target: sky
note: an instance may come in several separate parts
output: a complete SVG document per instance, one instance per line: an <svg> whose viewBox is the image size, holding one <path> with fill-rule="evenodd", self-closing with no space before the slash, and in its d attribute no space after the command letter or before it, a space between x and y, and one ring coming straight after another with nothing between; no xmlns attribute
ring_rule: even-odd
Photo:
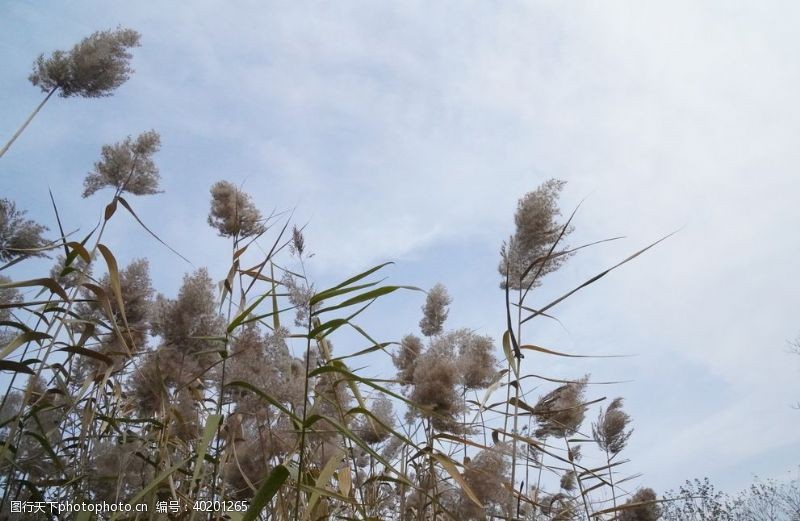
<svg viewBox="0 0 800 521"><path fill-rule="evenodd" d="M93 31L122 25L142 32L142 46L134 51L135 75L110 98L52 99L0 162L0 191L39 221L56 228L46 189L53 191L67 229L90 230L106 204L101 194L83 201L80 184L104 145L152 128L161 133L163 148L156 157L165 193L131 201L138 214L196 266L208 266L216 280L225 277L230 247L206 225L209 186L228 178L248 191L263 212L292 210L314 255L305 267L321 288L383 261L396 262L385 270L390 282L427 288L441 281L453 297L448 327L470 327L499 341L504 328L504 305L497 272L500 244L512 231L516 200L551 176L568 181L560 201L566 214L583 202L576 216L572 246L620 235L626 238L584 250L534 292L531 303L542 305L671 231L677 234L552 310L560 321L531 322L526 341L576 354L635 354L631 357L570 362L528 355L522 371L570 379L591 371L592 379L628 382L590 390L590 396L623 396L636 428L626 453L629 472L643 474L636 482L663 491L704 475L726 491L744 488L754 477L796 477L800 463L800 412L790 406L800 400L800 357L788 354L789 341L800 336L798 256L800 133L800 38L796 30L800 5L792 2L335 2L46 2L0 1L0 136L10 136L44 96L25 79L38 53L68 48ZM147 236L130 218L112 223L107 243L123 263L147 254L157 290L173 295L189 265ZM386 297L365 318L365 326L380 339L395 340L417 328L424 295L411 291ZM374 373L389 369L376 360Z"/></svg>

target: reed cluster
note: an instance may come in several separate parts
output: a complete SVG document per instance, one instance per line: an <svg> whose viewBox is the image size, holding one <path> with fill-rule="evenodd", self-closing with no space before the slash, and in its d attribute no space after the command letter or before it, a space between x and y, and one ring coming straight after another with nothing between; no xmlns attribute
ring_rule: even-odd
<svg viewBox="0 0 800 521"><path fill-rule="evenodd" d="M442 283L427 290L382 282L383 263L319 290L306 271L309 245L284 212L264 215L244 188L224 179L210 187L208 225L229 242L230 266L222 273L199 268L186 272L177 295L162 295L153 285L146 257L122 266L106 244L111 219L134 219L155 248L164 243L135 210L134 197L163 197L157 163L160 135L153 130L101 146L77 197L107 197L99 226L82 238L63 233L55 204L57 226L48 228L30 220L11 200L0 199L0 363L6 388L0 409L0 518L27 518L11 511L12 501L146 503L149 514L114 513L116 519L166 519L155 511L161 501L179 502L180 510L169 518L198 520L209 515L193 510L196 501L243 503L247 511L215 510L211 518L297 520L336 519L458 520L499 519L552 520L651 520L661 515L660 501L650 489L634 489L622 455L633 430L621 397L606 402L589 375L561 381L541 374L549 359L576 356L537 344L528 326L531 320L551 320L551 309L611 271L645 252L651 245L550 302L532 304L544 279L585 246L567 247L575 213L564 221L558 204L565 182L550 179L518 200L513 233L500 249L500 287L506 298L505 309L494 310L507 326L494 337L469 329L446 329L451 298ZM49 95L95 97L109 95L132 74L130 49L140 44L137 32L123 28L93 34L68 51L37 58L30 81ZM414 291L425 296L418 328L396 342L378 340L360 324L367 311L386 312L385 301L396 291ZM363 376L359 359L381 352L397 371L378 378ZM20 281L16 276L22 262L42 268L40 277ZM332 343L345 328L355 332L361 343L336 347ZM596 422L586 422L592 409L598 413ZM529 398L542 385L538 400Z"/></svg>

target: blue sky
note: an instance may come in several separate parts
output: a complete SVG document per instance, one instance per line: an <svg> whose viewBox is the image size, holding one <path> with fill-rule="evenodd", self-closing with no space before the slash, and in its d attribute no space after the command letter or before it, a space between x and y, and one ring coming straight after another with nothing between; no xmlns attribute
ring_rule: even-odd
<svg viewBox="0 0 800 521"><path fill-rule="evenodd" d="M597 380L634 380L595 394L624 395L636 429L628 450L629 470L645 474L639 481L664 491L691 477L707 475L726 490L744 487L753 475L785 477L800 465L800 412L789 407L800 398L800 358L787 354L788 342L800 333L798 259L800 132L798 4L719 2L410 2L394 3L206 2L0 2L0 135L9 136L43 96L25 80L38 53L67 48L89 33L121 24L142 32L142 47L134 52L135 75L109 99L52 99L0 163L0 192L54 228L46 187L51 186L69 228L88 229L102 212L103 196L80 200L80 183L104 145L154 127L162 135L163 149L158 155L165 194L134 201L138 213L196 265L207 265L218 279L225 277L228 248L205 223L209 186L222 177L244 185L264 212L293 208L314 253L308 269L321 287L381 261L394 260L390 281L428 287L441 280L454 297L449 326L474 328L499 340L503 329L503 304L496 271L500 242L512 231L515 200L551 176L567 180L563 206L570 210L583 198L572 245L622 234L626 239L585 251L545 282L533 302L545 302L666 233L682 228L673 238L555 309L563 325L541 322L527 332L529 341L562 350L591 354L630 353L637 357L583 363L528 357L524 369L557 377L575 377L590 371ZM146 237L133 223L120 219L112 225L108 243L123 263L146 253L157 289L173 295L188 265ZM396 339L417 327L421 295L390 296L365 324L381 339Z"/></svg>

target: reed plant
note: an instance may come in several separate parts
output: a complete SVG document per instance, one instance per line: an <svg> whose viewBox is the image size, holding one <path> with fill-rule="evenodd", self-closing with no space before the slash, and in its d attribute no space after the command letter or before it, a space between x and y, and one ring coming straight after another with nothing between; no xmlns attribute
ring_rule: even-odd
<svg viewBox="0 0 800 521"><path fill-rule="evenodd" d="M566 246L576 212L562 223L558 199L566 183L551 179L521 198L514 217L515 231L500 249L500 272L506 307L495 311L507 326L494 337L469 329L446 329L452 299L442 283L426 291L410 285L385 284L386 263L371 267L328 287L318 289L308 269L309 246L288 212L263 214L243 187L224 179L210 187L208 225L228 241L230 265L221 272L196 267L184 275L177 295L162 295L153 285L146 257L121 266L106 240L110 220L133 219L154 247L169 247L177 256L181 245L167 245L134 209L134 196L163 197L156 157L161 145L158 132L150 131L102 147L79 195L107 198L97 227L81 238L64 233L57 205L53 204L56 233L46 240L47 228L25 218L11 200L0 200L0 325L0 368L8 377L0 414L0 516L5 519L28 519L10 508L18 501L101 502L146 506L146 512L113 512L110 519L240 519L301 520L334 519L460 520L481 519L647 519L659 506L652 493L632 489L620 455L631 433L621 397L602 408L605 398L588 375L569 380L550 378L542 368L551 359L581 360L581 355L538 345L533 338L531 319L550 320L552 308L656 244L650 245L550 302L532 304L544 279L585 246ZM38 58L31 81L50 94L105 96L130 76L128 48L139 44L138 32L122 29L94 34L71 51ZM393 294L401 290L425 296L418 328L397 341L381 340L362 325L369 313L387 312ZM361 362L377 353L392 361L397 372L366 377ZM43 268L41 277L23 280L15 278L21 263ZM585 426L589 410L600 408L595 425ZM534 402L530 397L540 384L550 386ZM56 259L53 268L41 264L48 256ZM167 504L176 511L156 512Z"/></svg>

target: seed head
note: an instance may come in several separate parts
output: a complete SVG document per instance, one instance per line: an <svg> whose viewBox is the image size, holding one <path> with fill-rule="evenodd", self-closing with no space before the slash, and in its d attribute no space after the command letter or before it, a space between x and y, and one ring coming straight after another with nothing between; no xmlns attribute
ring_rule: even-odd
<svg viewBox="0 0 800 521"><path fill-rule="evenodd" d="M393 362L398 371L398 380L403 385L409 385L413 383L414 376L417 360L424 347L420 338L413 335L407 335L401 340L399 348L396 354L392 356Z"/></svg>
<svg viewBox="0 0 800 521"><path fill-rule="evenodd" d="M208 224L217 229L220 236L229 237L247 237L262 234L265 230L262 215L256 207L248 194L238 189L234 184L227 181L219 181L211 187L211 209L208 218Z"/></svg>
<svg viewBox="0 0 800 521"><path fill-rule="evenodd" d="M99 31L82 40L69 51L55 51L48 58L43 54L36 59L33 70L29 78L32 84L39 87L45 92L58 88L60 97L82 96L92 98L110 96L112 91L127 81L133 71L129 63L132 56L129 51L130 48L139 46L140 34L134 30L119 27L114 30Z"/></svg>
<svg viewBox="0 0 800 521"><path fill-rule="evenodd" d="M497 361L493 353L494 346L490 337L478 335L468 330L456 330L459 355L459 363L461 368L463 385L468 389L481 389L489 386L496 375Z"/></svg>
<svg viewBox="0 0 800 521"><path fill-rule="evenodd" d="M658 521L661 517L661 510L658 503L654 502L658 499L652 488L641 488L622 506L638 503L645 503L643 504L620 511L618 519L621 521Z"/></svg>
<svg viewBox="0 0 800 521"><path fill-rule="evenodd" d="M562 438L577 431L584 419L586 406L582 403L588 376L578 381L562 385L540 398L534 408L534 413L539 426L535 433L535 437L544 438L551 436Z"/></svg>
<svg viewBox="0 0 800 521"><path fill-rule="evenodd" d="M0 203L0 261L10 261L20 257L39 256L45 256L44 252L36 250L45 246L46 242L41 236L48 228L24 217L27 212L23 210L17 210L15 203L9 199L1 198Z"/></svg>
<svg viewBox="0 0 800 521"><path fill-rule="evenodd" d="M560 488L566 491L571 491L575 489L576 485L576 475L573 470L569 470L562 475L560 482Z"/></svg>
<svg viewBox="0 0 800 521"><path fill-rule="evenodd" d="M556 221L561 214L558 204L558 197L566 181L551 179L541 185L534 191L528 193L519 200L515 218L516 231L502 247L499 271L502 277L501 288L506 288L506 277L509 289L525 289L532 283L537 286L541 277L558 269L566 260L568 256L564 247L557 248L550 258L546 258L549 251L560 235L563 226ZM567 235L572 231L569 227L563 235ZM535 274L540 271L539 277L534 281Z"/></svg>
<svg viewBox="0 0 800 521"><path fill-rule="evenodd" d="M619 397L611 402L605 411L600 412L597 423L593 424L592 429L594 437L600 448L606 451L613 456L622 451L632 433L632 430L625 431L631 420L630 416L622 410L623 399Z"/></svg>
<svg viewBox="0 0 800 521"><path fill-rule="evenodd" d="M390 431L372 418L364 415L359 421L356 430L362 440L370 444L377 444L387 439L391 435ZM370 408L373 415L384 424L388 427L393 429L395 425L393 406L391 400L383 395L381 395L373 400Z"/></svg>
<svg viewBox="0 0 800 521"><path fill-rule="evenodd" d="M568 454L568 458L570 462L576 462L581 460L582 456L582 445L572 445L569 449Z"/></svg>
<svg viewBox="0 0 800 521"><path fill-rule="evenodd" d="M413 375L413 386L410 393L410 400L421 407L422 411L415 409L413 414L421 414L429 418L434 428L455 433L464 433L464 427L459 420L459 416L463 409L463 404L458 387L461 382L461 374L459 365L454 352L454 342L453 335L447 335L437 338L425 353L418 357Z"/></svg>
<svg viewBox="0 0 800 521"><path fill-rule="evenodd" d="M0 304L5 305L18 303L21 299L21 293L15 288L0 288ZM11 308L0 308L0 322L7 321L11 318ZM0 284L6 284L11 283L11 279L0 274Z"/></svg>
<svg viewBox="0 0 800 521"><path fill-rule="evenodd" d="M154 304L151 322L151 330L153 334L162 337L162 344L158 351L161 362L161 369L166 378L185 383L185 378L195 378L201 373L213 366L218 359L215 350L219 348L219 344L206 338L219 336L224 330L224 320L217 311L214 286L206 269L202 268L190 275L185 275L177 299L168 299L160 295ZM211 373L204 376L210 378Z"/></svg>
<svg viewBox="0 0 800 521"><path fill-rule="evenodd" d="M311 307L310 302L315 292L313 286L306 285L304 280L299 280L287 271L282 278L281 283L286 289L289 302L295 307L295 325L298 327L308 327L308 322L310 317L310 313L317 309L321 306L322 301L318 301Z"/></svg>
<svg viewBox="0 0 800 521"><path fill-rule="evenodd" d="M448 305L452 302L445 287L438 282L427 294L426 301L423 307L423 317L419 324L422 334L426 336L432 336L442 333L443 325L448 316Z"/></svg>
<svg viewBox="0 0 800 521"><path fill-rule="evenodd" d="M292 232L292 241L290 244L290 252L294 255L301 257L303 253L305 248L305 244L304 237L301 230L294 226Z"/></svg>
<svg viewBox="0 0 800 521"><path fill-rule="evenodd" d="M493 508L503 508L507 506L510 494L504 485L509 479L510 464L503 446L481 450L476 456L467 463L464 470L464 479L486 510L480 508L462 493L459 510L464 519L485 519L488 511Z"/></svg>
<svg viewBox="0 0 800 521"><path fill-rule="evenodd" d="M160 135L154 129L141 134L134 140L129 136L122 141L111 145L103 145L101 152L102 159L94 164L94 170L88 173L84 181L84 191L82 195L85 198L106 187L113 187L121 193L130 193L136 195L147 195L159 193L158 186L160 178L159 170L151 157L161 148Z"/></svg>

